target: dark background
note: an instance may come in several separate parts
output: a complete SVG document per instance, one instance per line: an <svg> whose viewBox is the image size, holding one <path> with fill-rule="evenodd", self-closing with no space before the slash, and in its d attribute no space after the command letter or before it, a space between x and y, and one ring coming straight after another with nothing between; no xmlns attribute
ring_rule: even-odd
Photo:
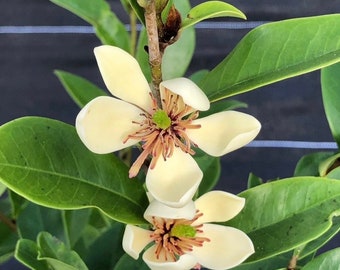
<svg viewBox="0 0 340 270"><path fill-rule="evenodd" d="M19 117L30 115L49 117L73 124L79 109L68 96L53 73L54 69L66 70L82 76L104 88L92 51L94 47L101 44L94 34L88 33L33 33L18 33L23 27L10 29L6 26L88 26L88 24L76 16L46 0L0 0L0 89L1 93L0 118L0 125ZM307 146L302 148L282 147L281 141L333 142L324 113L321 96L319 70L302 76L282 81L236 97L237 99L248 103L249 108L244 111L257 117L262 124L262 130L256 140L260 143L264 140L274 140L274 147L246 147L222 157L222 176L217 188L236 193L245 190L249 171L267 180L292 176L297 161L302 155L323 150L311 149ZM264 0L241 0L237 1L227 1L243 11L248 16L248 23L240 24L247 29L230 29L234 26L218 28L213 25L208 29L197 29L197 47L187 75L203 68L211 69L225 57L245 34L250 31L248 25L299 17L336 13L340 12L340 0L308 0L298 1L288 0L284 1ZM110 2L114 12L127 24L127 19L118 0ZM22 269L17 266L0 266L0 269ZM337 241L333 241L329 247L338 245ZM204 1L190 1L194 5Z"/></svg>

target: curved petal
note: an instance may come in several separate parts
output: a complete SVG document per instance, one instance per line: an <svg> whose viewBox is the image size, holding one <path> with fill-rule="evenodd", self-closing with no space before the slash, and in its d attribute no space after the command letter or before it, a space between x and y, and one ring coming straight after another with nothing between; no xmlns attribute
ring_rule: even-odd
<svg viewBox="0 0 340 270"><path fill-rule="evenodd" d="M145 247L148 244L153 240L150 236L151 232L147 230L131 225L126 225L125 231L123 237L122 245L125 252L129 255L136 260L138 259L140 253Z"/></svg>
<svg viewBox="0 0 340 270"><path fill-rule="evenodd" d="M152 223L152 217L159 217L169 219L186 219L190 220L194 218L196 211L195 205L193 201L190 201L185 205L183 207L177 208L170 207L156 200L153 200L149 205L145 212L144 213L144 218L151 223Z"/></svg>
<svg viewBox="0 0 340 270"><path fill-rule="evenodd" d="M184 103L190 106L196 110L203 111L207 111L210 107L210 101L204 93L195 83L190 80L186 78L177 78L161 82L160 87L161 95L165 88L166 88L175 94L180 95L183 99Z"/></svg>
<svg viewBox="0 0 340 270"><path fill-rule="evenodd" d="M209 238L211 242L204 242L202 247L194 247L194 248L191 254L195 255L198 261L201 265L210 269L228 269L238 265L241 263L252 254L254 253L254 247L249 237L241 231L235 228L212 224L204 224L202 228L203 232L202 234L197 234L197 236L203 236Z"/></svg>
<svg viewBox="0 0 340 270"><path fill-rule="evenodd" d="M76 129L79 136L88 149L95 153L102 154L113 152L130 146L138 142L138 141L130 139L125 143L123 142L126 137L139 129L139 125L132 123L132 121L137 121L141 120L141 115L142 111L137 107L126 102L110 97L101 96L96 98L91 101L81 110L76 119Z"/></svg>
<svg viewBox="0 0 340 270"><path fill-rule="evenodd" d="M245 199L224 191L211 191L206 193L197 199L195 202L196 209L200 211L203 215L198 219L196 223L199 224L213 222L223 222L231 219L237 215L243 208L245 204Z"/></svg>
<svg viewBox="0 0 340 270"><path fill-rule="evenodd" d="M105 45L94 48L94 52L98 65L100 71L106 86L113 95L121 99L134 104L151 113L152 103L150 96L150 88L148 83L144 76L138 63L130 54L117 47Z"/></svg>
<svg viewBox="0 0 340 270"><path fill-rule="evenodd" d="M233 111L224 111L199 119L193 120L192 125L200 124L202 128L194 129L188 129L186 132L190 139L198 145L198 147L210 155L215 156L220 156L244 146L254 139L260 131L261 125L257 119L250 115L244 113Z"/></svg>
<svg viewBox="0 0 340 270"><path fill-rule="evenodd" d="M148 265L151 270L187 270L193 268L197 263L197 259L193 256L189 254L185 254L179 257L180 258L176 261L167 260L162 256L161 258L157 259L155 253L155 246L153 246L144 252L143 257L144 262Z"/></svg>
<svg viewBox="0 0 340 270"><path fill-rule="evenodd" d="M203 174L194 159L188 153L184 153L181 149L175 147L173 155L165 161L161 156L157 161L155 168L148 170L146 178L146 187L153 197L160 202L172 207L182 207L190 201L195 193L202 179Z"/></svg>

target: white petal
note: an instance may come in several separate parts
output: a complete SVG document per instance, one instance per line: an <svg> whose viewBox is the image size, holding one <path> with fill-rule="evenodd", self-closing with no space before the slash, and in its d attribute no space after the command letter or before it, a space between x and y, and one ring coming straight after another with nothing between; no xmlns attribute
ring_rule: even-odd
<svg viewBox="0 0 340 270"><path fill-rule="evenodd" d="M175 261L166 260L164 257L157 259L155 255L155 246L153 246L144 252L143 257L144 262L148 265L151 270L188 270L194 267L197 263L197 259L193 256L189 254L185 254L181 256L180 256L178 260L174 262Z"/></svg>
<svg viewBox="0 0 340 270"><path fill-rule="evenodd" d="M152 104L150 96L150 88L148 83L144 76L138 63L130 54L117 47L106 45L95 47L94 52L98 65L100 71L107 88L113 95L121 99L134 104L150 112L151 112Z"/></svg>
<svg viewBox="0 0 340 270"><path fill-rule="evenodd" d="M80 138L87 147L94 153L103 154L113 152L125 148L134 144L139 141L129 139L125 144L123 141L127 136L135 132L139 127L139 125L132 123L133 119L137 121L141 119L140 113L143 113L138 107L123 101L110 97L101 96L94 99L90 102L81 110L76 119L76 129Z"/></svg>
<svg viewBox="0 0 340 270"><path fill-rule="evenodd" d="M204 242L202 247L194 247L192 254L195 255L198 261L201 265L210 269L222 270L223 269L228 269L238 265L241 263L252 254L254 253L254 247L249 237L241 231L235 228L212 224L204 224L202 228L203 232L202 234L197 234L197 236L203 236L209 238L211 242Z"/></svg>
<svg viewBox="0 0 340 270"><path fill-rule="evenodd" d="M185 104L190 106L197 110L202 111L207 111L210 107L210 101L204 93L195 83L190 80L186 78L177 78L161 82L160 87L161 95L165 87L172 92L182 97Z"/></svg>
<svg viewBox="0 0 340 270"><path fill-rule="evenodd" d="M203 174L194 159L189 154L185 153L180 149L176 147L172 156L165 161L162 157L159 158L154 169L149 169L146 178L146 187L153 197L160 202L172 207L182 207L190 201L195 193L202 179Z"/></svg>
<svg viewBox="0 0 340 270"><path fill-rule="evenodd" d="M151 232L147 230L131 225L126 225L125 232L124 232L122 244L124 251L136 260L138 259L140 253L145 247L148 244L153 240L150 236Z"/></svg>
<svg viewBox="0 0 340 270"><path fill-rule="evenodd" d="M236 216L243 208L245 204L245 199L224 191L211 191L206 193L197 199L195 202L196 209L198 209L203 215L197 221L198 224L206 223L211 222L221 222L229 220Z"/></svg>
<svg viewBox="0 0 340 270"><path fill-rule="evenodd" d="M210 155L215 156L220 156L244 146L254 139L260 131L261 125L257 119L250 115L244 113L233 111L224 111L199 119L194 120L191 124L200 124L202 128L194 129L188 129L186 132L190 139L198 145L198 147Z"/></svg>
<svg viewBox="0 0 340 270"><path fill-rule="evenodd" d="M170 219L186 219L190 220L194 218L196 211L195 205L193 201L191 201L182 207L178 208L170 207L156 200L153 200L149 205L148 207L144 213L144 218L151 223L152 221L152 217L158 217Z"/></svg>

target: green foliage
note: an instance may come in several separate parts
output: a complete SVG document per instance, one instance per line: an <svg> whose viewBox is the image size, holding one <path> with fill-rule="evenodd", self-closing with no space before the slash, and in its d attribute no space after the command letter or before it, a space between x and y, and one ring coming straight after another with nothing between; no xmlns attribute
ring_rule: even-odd
<svg viewBox="0 0 340 270"><path fill-rule="evenodd" d="M340 60L340 41L336 37L340 36L340 14L329 15L295 19L271 23L255 28L244 37L230 54L205 77L200 85L211 101L213 101L252 90L259 87L281 80L296 76L336 63Z"/></svg>
<svg viewBox="0 0 340 270"><path fill-rule="evenodd" d="M340 203L340 182L337 180L330 180L326 178L308 177L296 177L263 184L254 188L245 191L239 194L239 196L246 198L246 205L242 212L232 220L226 223L227 225L239 228L246 233L252 240L254 244L256 252L245 263L254 263L287 252L316 239L326 233L332 226L332 217L339 215Z"/></svg>
<svg viewBox="0 0 340 270"><path fill-rule="evenodd" d="M70 11L83 19L93 26L95 30L97 36L101 41L104 44L117 46L127 51L130 49L130 44L128 32L126 30L124 25L111 10L109 4L104 0L71 0L73 1L65 0L49 0L52 2Z"/></svg>
<svg viewBox="0 0 340 270"><path fill-rule="evenodd" d="M249 189L260 185L263 184L263 180L259 177L255 175L252 173L250 173L248 177L248 179L247 188Z"/></svg>
<svg viewBox="0 0 340 270"><path fill-rule="evenodd" d="M81 77L65 71L58 70L54 72L70 96L79 107L83 107L90 101L95 98L99 96L104 96L108 94L103 90L98 87L87 80Z"/></svg>
<svg viewBox="0 0 340 270"><path fill-rule="evenodd" d="M336 248L336 249L331 250L320 255L310 262L304 266L301 270L311 270L330 269L339 270L340 268L339 264L340 252L340 248Z"/></svg>
<svg viewBox="0 0 340 270"><path fill-rule="evenodd" d="M23 239L19 240L18 244L16 248L16 258L24 264L32 269L41 270L47 269L64 270L86 270L88 269L84 263L76 252L70 249L62 242L50 234L46 232L40 232L37 238L37 243L31 240Z"/></svg>
<svg viewBox="0 0 340 270"><path fill-rule="evenodd" d="M191 9L187 16L182 23L181 30L194 25L201 21L212 18L223 17L234 17L244 19L247 17L239 10L233 6L224 2L220 1L208 1L200 4Z"/></svg>
<svg viewBox="0 0 340 270"><path fill-rule="evenodd" d="M26 117L4 124L0 129L0 138L1 142L0 149L0 180L11 189L26 198L41 205L62 209L77 209L89 207L96 207L100 209L113 219L130 223L145 223L142 214L147 204L146 195L141 183L137 180L128 178L128 169L124 163L113 155L97 155L87 150L79 139L74 127L55 120L36 117Z"/></svg>
<svg viewBox="0 0 340 270"><path fill-rule="evenodd" d="M333 155L333 153L331 152L318 152L316 153L308 154L299 159L294 172L294 176L320 176L320 172L319 170L320 164Z"/></svg>
<svg viewBox="0 0 340 270"><path fill-rule="evenodd" d="M339 103L340 97L340 93L339 88L340 90L340 63L333 65L326 68L322 69L321 74L321 81L323 102L327 119L333 136L339 147L340 147L340 101Z"/></svg>

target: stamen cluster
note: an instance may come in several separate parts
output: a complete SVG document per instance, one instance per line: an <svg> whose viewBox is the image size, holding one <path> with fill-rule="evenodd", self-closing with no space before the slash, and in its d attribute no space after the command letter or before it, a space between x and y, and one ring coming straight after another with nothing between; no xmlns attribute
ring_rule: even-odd
<svg viewBox="0 0 340 270"><path fill-rule="evenodd" d="M130 177L135 176L138 172L148 156L152 157L150 168L154 168L159 157L162 156L164 160L172 156L175 147L179 147L183 151L192 155L196 153L190 148L193 146L197 147L186 134L186 129L195 129L200 128L200 125L195 125L191 122L198 117L199 112L184 103L182 97L173 93L166 88L164 91L164 96L161 101L162 105L161 109L157 104L157 100L150 94L153 104L152 113L144 112L140 115L143 117L143 121L134 121L133 123L137 124L141 127L135 133L128 135L124 142L128 141L130 139L137 139L141 141L143 150L130 169ZM160 110L166 113L163 115L168 117L165 122L169 119L170 124L165 128L160 127L154 117L155 114L159 115Z"/></svg>
<svg viewBox="0 0 340 270"><path fill-rule="evenodd" d="M209 238L196 236L197 233L201 233L204 232L200 229L203 225L202 224L193 226L192 223L204 214L198 212L192 220L182 219L168 219L157 217L152 217L153 229L154 230L151 236L156 245L155 254L157 259L161 258L167 260L176 261L180 256L193 250L193 247L198 247L202 246L204 242L210 242ZM190 228L190 232L191 231L195 232L193 234L189 233L183 233L183 235L173 235L173 231L179 226L186 226Z"/></svg>

